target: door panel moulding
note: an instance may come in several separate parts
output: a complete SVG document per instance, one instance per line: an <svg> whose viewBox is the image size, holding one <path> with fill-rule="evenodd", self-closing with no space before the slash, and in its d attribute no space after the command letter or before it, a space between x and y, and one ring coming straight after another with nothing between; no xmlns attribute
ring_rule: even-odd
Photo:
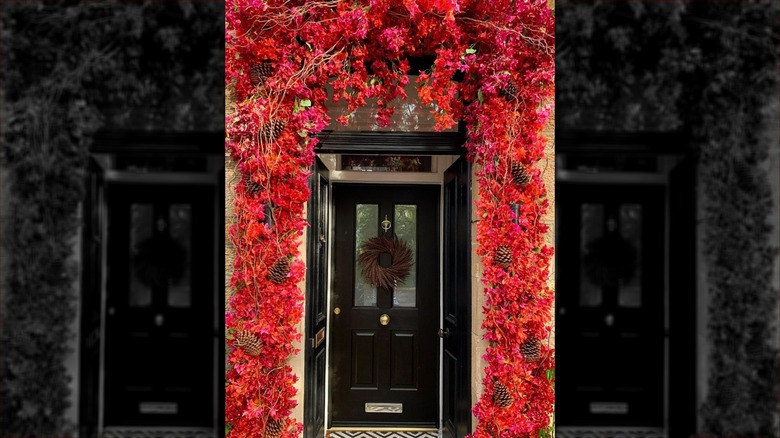
<svg viewBox="0 0 780 438"><path fill-rule="evenodd" d="M664 191L662 204L664 225L661 231L664 240L663 249L663 271L664 277L662 286L663 298L663 361L662 428L602 428L572 427L568 426L558 429L561 436L579 436L578 433L589 432L587 436L600 437L611 437L624 432L626 436L641 436L666 437L671 425L670 397L673 391L670 387L671 366L670 329L671 274L670 269L671 234L672 212L670 190L674 190L673 172L681 166L684 161L687 150L684 144L676 140L673 147L638 149L625 144L617 151L600 145L583 149L580 144L575 147L566 144L557 146L556 169L556 184L560 183L582 185L608 185L638 187L655 186ZM656 167L650 171L575 169L565 170L567 158L591 154L611 156L636 154L640 152L652 156Z"/></svg>
<svg viewBox="0 0 780 438"><path fill-rule="evenodd" d="M111 198L111 187L126 187L130 185L176 185L214 189L214 194L208 201L213 207L211 216L214 228L206 238L210 239L217 250L209 263L214 273L210 286L213 296L210 300L214 305L213 320L213 340L209 342L215 353L211 360L213 369L212 382L213 398L213 408L209 415L212 419L212 424L219 424L220 418L217 393L222 387L219 372L220 356L220 346L224 344L219 339L219 292L219 248L222 242L219 232L219 226L224 217L220 188L224 182L223 156L205 149L192 150L166 149L163 144L162 150L153 147L135 148L95 148L90 156L98 166L105 190L99 204L92 207L101 209L100 237L101 269L102 274L99 280L100 309L99 342L97 388L97 436L116 437L130 436L134 437L213 437L218 436L214 428L182 427L110 426L106 426L106 332L108 291L107 274L109 266L108 259L108 238L109 234L108 203ZM192 152L203 160L204 166L202 170L188 171L173 169L168 170L138 171L119 170L117 163L122 156L130 156L139 152L152 156L167 156Z"/></svg>
<svg viewBox="0 0 780 438"><path fill-rule="evenodd" d="M324 425L326 438L331 432L342 431L404 431L433 432L441 436L442 404L442 349L443 341L438 339L438 374L439 388L437 396L439 405L438 416L439 428L421 427L331 427L331 389L332 331L332 304L334 268L333 263L333 249L335 230L335 218L334 199L330 195L327 208L329 212L327 236L327 277L330 279L326 296L326 312L328 316L326 328L327 345L325 351L326 369ZM333 183L396 184L412 184L439 185L443 191L444 172L460 155L432 155L431 172L367 172L340 170L340 153L322 153L317 155L329 170L329 190L332 194ZM440 227L439 232L439 253L443 252L443 199L440 191L438 223ZM441 264L440 258L439 299L439 325L441 326L443 317L442 310L443 288ZM426 154L421 149L418 154ZM390 155L394 152L385 152Z"/></svg>

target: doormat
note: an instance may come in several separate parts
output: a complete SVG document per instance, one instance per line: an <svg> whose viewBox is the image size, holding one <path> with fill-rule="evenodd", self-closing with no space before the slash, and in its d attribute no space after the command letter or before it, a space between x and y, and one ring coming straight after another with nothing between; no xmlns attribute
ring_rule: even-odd
<svg viewBox="0 0 780 438"><path fill-rule="evenodd" d="M663 429L651 428L617 428L579 427L556 427L555 431L557 438L668 438Z"/></svg>
<svg viewBox="0 0 780 438"><path fill-rule="evenodd" d="M210 428L154 427L106 427L103 434L103 438L214 438L214 430Z"/></svg>
<svg viewBox="0 0 780 438"><path fill-rule="evenodd" d="M438 432L411 431L329 431L326 438L438 438Z"/></svg>

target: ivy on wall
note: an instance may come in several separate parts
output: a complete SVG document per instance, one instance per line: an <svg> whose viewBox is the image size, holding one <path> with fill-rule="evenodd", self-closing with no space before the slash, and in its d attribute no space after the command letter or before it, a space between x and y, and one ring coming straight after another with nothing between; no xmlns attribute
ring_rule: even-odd
<svg viewBox="0 0 780 438"><path fill-rule="evenodd" d="M778 66L778 26L780 19L776 2L706 4L691 4L687 24L692 35L698 35L702 64L690 77L691 104L698 109L686 115L699 153L699 174L703 195L703 250L706 266L706 282L710 296L708 333L712 348L708 358L707 394L701 410L705 432L725 436L776 436L777 375L776 370L778 292L772 282L778 251L770 242L772 230L779 224L769 222L774 208L768 172L768 150L779 147L766 132L777 126Z"/></svg>
<svg viewBox="0 0 780 438"><path fill-rule="evenodd" d="M484 336L488 343L483 394L473 410L478 422L474 437L550 434L553 403L553 352L548 346L553 295L547 283L552 250L543 244L546 227L540 220L548 206L537 162L543 157L545 140L540 133L551 112L553 88L553 15L546 2L422 0L322 1L308 2L232 0L226 3L226 87L233 103L226 121L226 148L241 176L236 186L229 249L235 252L226 321L229 371L226 376L226 429L230 437L295 437L303 427L289 416L295 403L295 376L288 362L295 351L303 297L298 285L305 270L297 250L305 225L302 207L308 196L307 181L318 140L314 135L327 127L331 117L346 125L352 112L370 99L377 99L377 124L387 125L393 112L392 101L404 98L410 57L432 57L432 67L419 75L417 85L422 103L432 106L438 130L466 121L468 158L478 165L479 188L477 250L484 263L485 307ZM327 114L326 104L331 99L347 102L347 114ZM334 96L326 95L326 84L332 85Z"/></svg>
<svg viewBox="0 0 780 438"><path fill-rule="evenodd" d="M81 223L78 208L83 199L85 170L94 132L103 127L145 130L219 130L223 126L222 83L224 52L221 44L223 4L202 2L123 2L33 1L1 3L2 56L2 164L8 176L8 186L4 188L2 235L3 255L0 357L0 429L6 436L69 436L76 426L65 417L72 399L65 361L76 339L70 329L77 311L79 267L75 250Z"/></svg>
<svg viewBox="0 0 780 438"><path fill-rule="evenodd" d="M556 65L558 70L557 97L559 128L629 131L683 130L691 135L691 150L697 160L703 237L700 241L709 299L707 337L712 346L707 362L706 397L700 411L704 433L720 436L774 436L777 395L776 357L778 292L771 283L778 250L770 244L772 204L768 167L768 151L778 146L766 132L777 126L778 60L778 4L770 1L730 2L583 2L563 0L557 4L558 46Z"/></svg>

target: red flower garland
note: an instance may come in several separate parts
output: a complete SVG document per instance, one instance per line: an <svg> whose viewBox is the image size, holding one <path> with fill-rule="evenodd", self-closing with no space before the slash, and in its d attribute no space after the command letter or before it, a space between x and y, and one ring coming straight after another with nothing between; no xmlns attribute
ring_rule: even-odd
<svg viewBox="0 0 780 438"><path fill-rule="evenodd" d="M548 346L553 295L547 283L552 250L542 243L548 228L540 221L548 206L539 169L532 166L542 158L546 140L539 135L550 114L554 80L553 15L546 1L411 0L299 1L227 0L226 5L226 84L235 100L235 113L226 118L226 147L242 174L256 184L250 193L245 183L236 186L235 223L229 232L236 251L232 285L236 291L226 315L229 351L226 378L226 420L230 437L263 437L281 426L283 438L299 437L303 426L288 417L295 406L295 377L287 362L297 352L292 344L301 338L296 329L302 317L303 294L296 285L304 278L305 266L298 259L298 247L305 225L302 206L308 197L307 182L317 140L313 135L327 127L331 116L346 123L347 114L326 114L326 83L333 85L335 100L345 99L349 112L364 104L367 98L378 99L378 123L386 125L392 114L391 101L405 97L409 56L436 55L432 69L419 75L419 95L424 103L436 103L437 130L463 120L467 123L467 157L477 164L480 199L477 205L477 252L484 260L485 338L488 342L483 395L473 410L478 419L474 437L535 435L550 427L553 404L553 352ZM237 331L254 335L261 350L259 355L248 355L232 338ZM539 358L525 360L520 347L527 338L543 340ZM528 169L532 180L520 186L512 180L511 161L519 162ZM493 379L501 382L513 403L504 409L495 404ZM510 247L512 262L507 269L493 263L498 245ZM287 277L269 274L277 259L292 257ZM265 205L273 205L273 222L265 219ZM520 204L516 215L509 205Z"/></svg>

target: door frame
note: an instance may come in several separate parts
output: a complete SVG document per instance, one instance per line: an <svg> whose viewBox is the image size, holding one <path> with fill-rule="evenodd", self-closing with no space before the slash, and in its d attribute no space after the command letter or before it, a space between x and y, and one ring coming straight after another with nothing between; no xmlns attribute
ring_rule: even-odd
<svg viewBox="0 0 780 438"><path fill-rule="evenodd" d="M96 272L84 272L84 276L94 275L98 290L92 294L82 293L82 297L94 297L99 303L84 298L80 304L81 310L99 307L100 320L94 331L80 333L82 344L97 343L99 368L97 375L89 376L95 384L96 394L87 393L90 383L84 380L79 382L79 430L88 437L103 436L105 432L105 348L107 297L106 275L108 226L107 211L111 186L122 184L163 184L211 186L214 193L211 201L213 230L211 237L214 249L213 266L212 326L213 336L212 348L213 352L212 403L213 430L192 427L192 432L200 436L209 435L218 436L224 428L224 392L222 383L224 374L224 346L224 326L221 322L224 314L224 300L222 295L224 252L220 250L224 241L224 191L225 177L222 146L220 133L171 133L159 132L139 133L112 130L98 133L95 143L90 155L91 167L86 181L97 178L101 181L100 187L87 186L88 190L83 207L87 211L95 211L99 218L95 225L100 229L92 229L92 225L87 226L89 234L82 235L82 259L84 264L95 262L99 265ZM117 169L118 157L128 157L139 156L159 158L161 164L165 158L197 157L203 160L205 168L196 172L174 170L166 171L136 172ZM99 238L99 255L89 254L87 241L93 238ZM85 357L80 353L81 379L85 377ZM83 310L80 317L81 330L88 326ZM82 282L82 288L92 287L85 277ZM93 404L84 405L93 399L97 401ZM91 412L82 412L86 406ZM144 428L133 426L132 430Z"/></svg>
<svg viewBox="0 0 780 438"><path fill-rule="evenodd" d="M695 266L696 262L695 239L696 218L695 161L687 133L679 131L665 132L607 132L564 130L558 134L556 141L556 185L563 183L583 185L591 184L640 185L664 186L664 307L663 312L664 326L663 428L670 436L685 436L695 433L696 393L696 337L695 316L697 307ZM590 157L629 157L650 158L656 160L657 168L655 172L616 170L580 171L567 168L569 157ZM675 367L669 367L673 360Z"/></svg>
<svg viewBox="0 0 780 438"><path fill-rule="evenodd" d="M441 326L442 317L441 313L442 285L441 256L442 252L441 231L441 203L441 185L409 182L359 183L344 181L335 181L332 185L335 189L331 193L344 193L350 186L358 189L388 186L393 186L405 191L415 191L427 187L429 196L435 195L439 198L432 208L436 209L432 219L438 229L436 254L439 258L436 264L438 275L437 296L430 300L430 313L436 312L436 322L430 324L434 329ZM436 411L435 428L439 430L441 423L441 406L442 402L441 385L442 368L441 364L441 338L433 340L437 368L435 374L436 386L433 392L439 407ZM329 391L326 396L329 425L328 429L351 429L363 427L358 425L340 426L333 426L331 399L332 379L333 375L332 366L333 355L327 355L326 385ZM332 318L328 317L328 341L327 350L332 354L337 346L335 338L335 332L332 328ZM408 425L400 423L386 426L365 426L374 429L390 428L419 429L433 429L428 426ZM333 286L335 279L335 273L328 287L328 316L332 315L330 309L332 309ZM337 195L331 195L333 203L331 229L335 235L337 213L335 207ZM329 266L335 271L334 256L328 260ZM331 239L331 254L335 255L335 239ZM392 423L393 417L388 415L388 423Z"/></svg>
<svg viewBox="0 0 780 438"><path fill-rule="evenodd" d="M378 184L398 184L428 186L434 185L439 187L438 218L439 230L439 269L438 320L439 328L444 325L443 302L443 277L444 223L444 196L444 172L456 160L465 155L463 150L449 149L445 151L414 151L418 154L432 154L435 161L437 157L435 154L450 155L449 159L443 159L437 163L435 181L427 176L414 181L414 177L402 176L398 179L379 173L355 174L351 175L337 169L336 160L341 150L326 150L321 152L335 152L334 154L318 155L326 164L330 175L329 186L331 193L334 184L344 183L373 185ZM335 219L334 196L328 198L329 222L326 233L327 245L327 275L329 280L326 295L326 342L325 405L324 431L340 430L331 426L330 403L331 377L330 363L333 345L331 319L333 285L332 280L334 272L333 259L334 243L332 237L335 233ZM443 376L443 341L440 337L437 348L438 410L436 430L442 430L443 404L442 380ZM471 375L466 375L469 392L466 396L469 406L473 404L471 389ZM371 153L394 154L403 154L407 151L372 150ZM471 296L474 292L470 290L468 303L470 318L472 315ZM307 252L311 250L312 243L309 241L306 248ZM468 207L469 218L471 213L471 203ZM470 363L474 361L474 357L468 357ZM304 400L311 395L304 393ZM304 383L304 389L308 392L308 388ZM369 428L375 430L382 428ZM354 430L359 428L349 428Z"/></svg>

